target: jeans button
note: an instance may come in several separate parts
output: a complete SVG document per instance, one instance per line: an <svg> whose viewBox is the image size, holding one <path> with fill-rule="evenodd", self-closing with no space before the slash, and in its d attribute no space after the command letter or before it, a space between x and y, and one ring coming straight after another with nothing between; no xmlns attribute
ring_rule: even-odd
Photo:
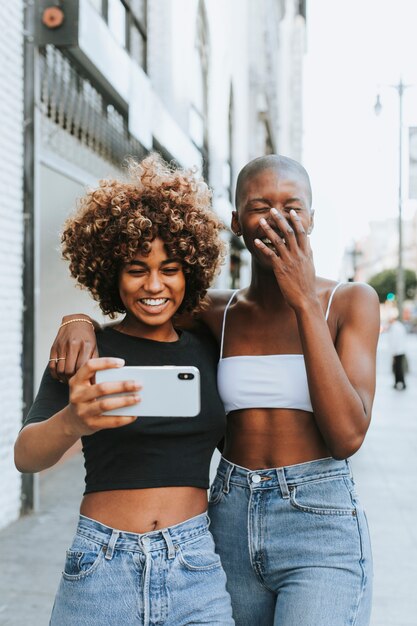
<svg viewBox="0 0 417 626"><path fill-rule="evenodd" d="M261 477L257 474L253 474L251 478L252 483L257 484L261 482Z"/></svg>
<svg viewBox="0 0 417 626"><path fill-rule="evenodd" d="M145 536L141 539L143 547L148 548L150 544L150 538Z"/></svg>

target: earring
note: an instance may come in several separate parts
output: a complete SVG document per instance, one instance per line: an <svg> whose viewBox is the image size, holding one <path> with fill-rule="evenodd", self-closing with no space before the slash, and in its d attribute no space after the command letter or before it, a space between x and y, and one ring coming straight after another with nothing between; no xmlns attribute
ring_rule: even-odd
<svg viewBox="0 0 417 626"><path fill-rule="evenodd" d="M239 237L243 234L242 233L241 231L238 231L234 233L235 235L235 236Z"/></svg>

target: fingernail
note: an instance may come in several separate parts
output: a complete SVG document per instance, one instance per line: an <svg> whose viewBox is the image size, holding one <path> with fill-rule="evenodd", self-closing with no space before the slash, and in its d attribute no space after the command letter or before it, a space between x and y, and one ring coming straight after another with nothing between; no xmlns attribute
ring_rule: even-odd
<svg viewBox="0 0 417 626"><path fill-rule="evenodd" d="M116 358L115 357L116 366L120 366L119 367L124 365L125 364L125 360L124 359Z"/></svg>
<svg viewBox="0 0 417 626"><path fill-rule="evenodd" d="M271 213L273 213L275 215L279 215L279 214L276 208L271 208Z"/></svg>
<svg viewBox="0 0 417 626"><path fill-rule="evenodd" d="M290 213L292 216L296 216L297 214L295 210L293 208L292 210L291 208Z"/></svg>
<svg viewBox="0 0 417 626"><path fill-rule="evenodd" d="M260 219L260 224L265 225L267 224L267 221L263 218Z"/></svg>

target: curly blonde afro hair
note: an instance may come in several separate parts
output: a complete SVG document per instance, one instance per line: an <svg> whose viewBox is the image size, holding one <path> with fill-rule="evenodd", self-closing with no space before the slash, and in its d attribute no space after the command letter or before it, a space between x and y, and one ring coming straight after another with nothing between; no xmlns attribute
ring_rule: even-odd
<svg viewBox="0 0 417 626"><path fill-rule="evenodd" d="M207 185L190 170L183 170L167 164L158 154L152 154L139 162L129 161L127 180L101 180L98 188L89 191L80 199L77 210L65 223L61 239L63 257L70 261L70 272L80 285L90 291L104 313L114 318L116 314L126 312L119 294L119 275L121 268L139 253L146 256L150 251L152 241L157 237L161 238L170 257L180 259L186 280L185 296L179 311L195 312L202 308L202 303L207 290L218 272L224 256L224 245L219 235L223 226L211 208L211 194Z"/></svg>

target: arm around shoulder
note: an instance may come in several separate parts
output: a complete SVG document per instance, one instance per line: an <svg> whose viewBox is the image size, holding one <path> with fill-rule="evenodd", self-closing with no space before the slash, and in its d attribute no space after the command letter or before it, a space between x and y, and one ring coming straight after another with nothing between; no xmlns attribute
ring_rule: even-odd
<svg viewBox="0 0 417 626"><path fill-rule="evenodd" d="M83 314L64 316L50 351L49 368L52 377L63 382L67 382L88 359L98 356L95 331L101 331L100 325L88 316Z"/></svg>

